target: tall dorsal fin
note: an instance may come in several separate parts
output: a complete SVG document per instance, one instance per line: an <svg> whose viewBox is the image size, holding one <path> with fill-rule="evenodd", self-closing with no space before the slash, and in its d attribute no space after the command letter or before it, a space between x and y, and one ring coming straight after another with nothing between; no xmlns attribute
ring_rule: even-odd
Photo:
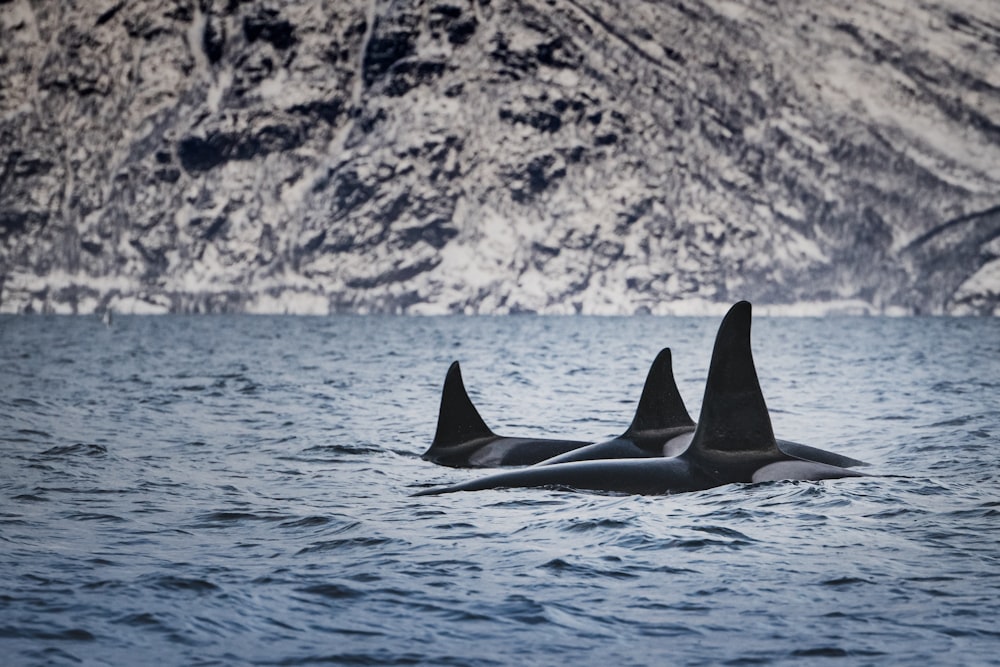
<svg viewBox="0 0 1000 667"><path fill-rule="evenodd" d="M431 448L453 446L475 439L494 435L479 414L468 395L464 385L458 360L454 361L449 368L443 388L437 427Z"/></svg>
<svg viewBox="0 0 1000 667"><path fill-rule="evenodd" d="M730 309L719 328L710 365L699 421L688 452L708 473L724 482L751 481L753 470L770 462L788 459L777 447L768 412L759 384L750 348L751 304L742 300Z"/></svg>
<svg viewBox="0 0 1000 667"><path fill-rule="evenodd" d="M663 348L653 362L648 373L633 421L623 436L631 437L640 432L660 430L694 425L679 393L672 371L672 356L669 348Z"/></svg>

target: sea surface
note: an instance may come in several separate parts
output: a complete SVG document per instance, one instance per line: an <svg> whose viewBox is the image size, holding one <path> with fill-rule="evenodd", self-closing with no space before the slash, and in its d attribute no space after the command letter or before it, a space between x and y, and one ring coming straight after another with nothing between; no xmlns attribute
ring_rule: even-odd
<svg viewBox="0 0 1000 667"><path fill-rule="evenodd" d="M696 419L719 318L120 316L108 327L93 317L0 317L0 665L863 665L907 664L1000 665L1000 319L872 318L755 318L753 332L755 361L777 435L870 461L869 478L724 486L702 492L648 497L536 489L501 490L412 498L416 490L485 473L436 467L418 458L432 440L445 371L456 358L483 418L499 433L601 440L625 430L650 363L661 347L671 346L679 388Z"/></svg>

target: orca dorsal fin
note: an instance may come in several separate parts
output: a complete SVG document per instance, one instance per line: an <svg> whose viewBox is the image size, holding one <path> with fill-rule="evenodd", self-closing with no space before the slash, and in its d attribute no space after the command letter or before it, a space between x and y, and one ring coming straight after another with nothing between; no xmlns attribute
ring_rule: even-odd
<svg viewBox="0 0 1000 667"><path fill-rule="evenodd" d="M669 348L665 348L658 353L649 369L634 418L623 436L630 437L642 432L655 431L679 427L693 427L694 423L685 407L673 376L671 352Z"/></svg>
<svg viewBox="0 0 1000 667"><path fill-rule="evenodd" d="M754 471L763 465L788 458L777 448L768 411L760 387L750 347L751 304L742 300L730 309L719 328L709 369L700 417L688 452L709 474L724 482L750 482Z"/></svg>
<svg viewBox="0 0 1000 667"><path fill-rule="evenodd" d="M437 426L431 449L454 446L482 437L489 437L494 435L481 417L468 395L462 378L459 362L454 360L448 370L443 388Z"/></svg>

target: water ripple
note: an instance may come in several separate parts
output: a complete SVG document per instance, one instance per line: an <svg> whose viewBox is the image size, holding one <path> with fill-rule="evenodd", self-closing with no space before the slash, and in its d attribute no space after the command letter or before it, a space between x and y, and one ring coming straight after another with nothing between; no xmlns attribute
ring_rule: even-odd
<svg viewBox="0 0 1000 667"><path fill-rule="evenodd" d="M98 444L89 444L77 443L77 444L65 446L56 446L48 449L37 455L40 458L57 458L73 456L87 456L94 457L106 455L108 451L106 446Z"/></svg>
<svg viewBox="0 0 1000 667"><path fill-rule="evenodd" d="M433 434L443 372L456 356L482 415L497 432L593 439L620 432L629 422L649 362L663 345L672 347L679 389L696 415L716 318L425 318L117 317L111 329L88 318L0 318L5 343L0 348L0 418L1 576L3 664L335 664L498 665L503 664L730 665L822 663L995 664L1000 602L999 476L993 455L1000 425L998 334L995 321L759 318L754 324L754 351L775 429L784 437L872 461L868 479L724 486L697 493L650 497L527 489L414 500L407 490L457 475L418 459Z"/></svg>

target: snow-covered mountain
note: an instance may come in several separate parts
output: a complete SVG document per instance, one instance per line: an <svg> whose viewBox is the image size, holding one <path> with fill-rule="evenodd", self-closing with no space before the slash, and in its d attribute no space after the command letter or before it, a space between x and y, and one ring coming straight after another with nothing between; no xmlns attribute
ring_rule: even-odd
<svg viewBox="0 0 1000 667"><path fill-rule="evenodd" d="M993 0L885 0L774 2L763 0L358 0L271 2L229 0L0 0L0 312L133 312L530 312L563 313L702 312L744 297L773 310L1000 314L1000 4Z"/></svg>

